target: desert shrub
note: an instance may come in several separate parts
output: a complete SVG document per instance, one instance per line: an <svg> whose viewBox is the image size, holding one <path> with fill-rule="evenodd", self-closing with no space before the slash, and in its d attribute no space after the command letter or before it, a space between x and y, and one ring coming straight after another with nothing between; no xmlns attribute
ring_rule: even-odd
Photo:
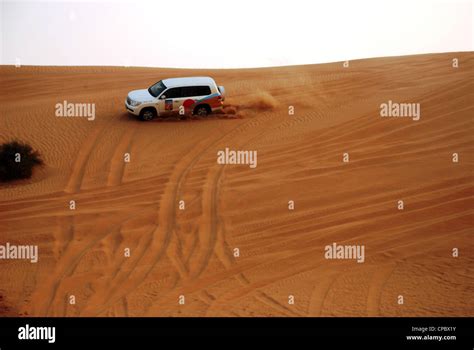
<svg viewBox="0 0 474 350"><path fill-rule="evenodd" d="M0 181L3 182L21 179L26 179L32 177L33 167L44 164L39 153L26 143L14 140L0 145Z"/></svg>

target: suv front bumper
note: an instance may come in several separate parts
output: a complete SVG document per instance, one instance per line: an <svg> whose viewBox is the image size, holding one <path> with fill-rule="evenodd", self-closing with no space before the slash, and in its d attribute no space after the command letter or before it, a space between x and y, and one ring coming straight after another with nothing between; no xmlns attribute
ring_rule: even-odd
<svg viewBox="0 0 474 350"><path fill-rule="evenodd" d="M139 116L140 112L139 106L135 106L135 107L128 104L126 100L125 101L125 107L129 113L130 113L136 116Z"/></svg>

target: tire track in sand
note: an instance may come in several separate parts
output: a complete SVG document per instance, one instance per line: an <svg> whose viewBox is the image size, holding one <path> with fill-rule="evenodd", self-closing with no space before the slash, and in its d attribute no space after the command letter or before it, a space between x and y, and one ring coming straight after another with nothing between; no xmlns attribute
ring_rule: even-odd
<svg viewBox="0 0 474 350"><path fill-rule="evenodd" d="M194 278L199 277L204 271L208 265L214 253L224 267L229 268L233 264L233 260L227 252L227 245L224 231L222 231L223 225L218 229L218 223L224 223L218 212L218 202L220 186L220 180L226 166L215 163L207 173L202 198L202 209L203 216L200 221L199 230L201 241L207 242L199 262L196 271L192 274ZM222 137L215 144L225 139L235 131L241 136L243 132L247 131L249 127L253 130L258 130L257 126L263 123L269 123L271 120L280 118L279 113L263 114L258 118L249 120ZM267 130L265 129L257 134L251 133L249 139L241 144L248 143L264 134ZM215 246L218 241L220 246ZM284 119L280 124L286 122Z"/></svg>
<svg viewBox="0 0 474 350"><path fill-rule="evenodd" d="M98 141L99 137L105 129L106 124L100 128L94 128L91 133L87 136L85 141L82 145L74 162L70 176L68 181L64 190L67 193L75 193L79 192L83 181L84 176L87 163L94 148Z"/></svg>
<svg viewBox="0 0 474 350"><path fill-rule="evenodd" d="M40 315L49 315L57 295L62 279L66 276L72 274L86 251L112 232L108 230L105 236L100 235L99 239L94 240L91 244L87 245L74 256L70 256L68 249L74 238L74 216L67 216L65 220L59 217L57 222L59 230L58 234L62 239L66 239L62 247L56 245L55 250L58 254L62 253L57 262L55 271L50 275L45 283L46 287L42 286L40 290L35 290L32 296L32 300L40 299L47 300L45 303L33 303L33 314L37 314L38 310ZM88 135L82 145L74 162L72 171L67 182L64 192L70 194L79 193L82 185L87 164L93 151L99 140L100 136L113 121L109 121L99 128L95 128ZM132 129L126 129L131 138L126 140L129 144L133 135ZM107 227L107 224L99 224L98 227ZM116 229L120 230L120 226Z"/></svg>
<svg viewBox="0 0 474 350"><path fill-rule="evenodd" d="M112 157L110 162L110 166L107 179L106 187L117 186L122 183L125 170L126 163L124 159L125 153L130 153L131 146L135 135L137 130L136 128L127 128L120 140L119 144L115 147L115 151Z"/></svg>
<svg viewBox="0 0 474 350"><path fill-rule="evenodd" d="M198 231L203 233L204 239L207 243L198 268L193 276L195 278L199 277L210 263L211 259L214 254L226 269L230 269L235 262L232 257L225 237L224 220L219 216L218 203L221 177L224 172L225 165L214 165L208 173L204 187L205 191L202 197L203 218ZM279 302L261 290L257 290L255 298L265 304L281 312L295 316L300 316L298 313ZM259 138L269 130L264 130L252 135L238 147L241 147ZM276 113L266 118L261 118L258 121L252 120L242 126L262 123L266 119L276 119L280 118L280 114ZM235 277L242 285L247 286L251 284L242 271ZM213 306L212 303L206 310L206 316ZM284 124L287 120L283 120L278 124ZM211 303L217 301L215 298ZM205 213L208 213L207 218Z"/></svg>
<svg viewBox="0 0 474 350"><path fill-rule="evenodd" d="M390 278L396 267L396 264L388 264L390 265L377 266L376 270L373 275L370 282L367 299L367 316L372 317L377 316L381 316L380 312L380 308L382 293L386 284Z"/></svg>
<svg viewBox="0 0 474 350"><path fill-rule="evenodd" d="M70 239L64 243L64 250L56 245L55 250L57 252L61 251L62 254L56 264L56 268L41 288L37 287L33 293L31 298L32 310L33 315L39 314L47 317L60 284L60 280L70 264L65 265L65 262L69 247L74 237L74 217L71 215L69 219L65 219L57 218L58 233L61 238ZM72 170L67 183L63 192L70 194L78 193L82 184L87 163L94 148L98 141L99 137L104 131L109 122L100 127L94 128L87 136L85 140L82 144L72 166ZM47 302L34 302L38 299Z"/></svg>
<svg viewBox="0 0 474 350"><path fill-rule="evenodd" d="M160 201L160 207L156 224L156 228L151 232L149 248L143 254L135 266L147 266L147 269L138 276L133 276L137 281L130 289L124 290L119 288L120 282L117 282L113 288L114 291L120 290L120 294L101 303L101 310L85 308L84 314L92 313L96 314L100 314L110 305L116 302L116 300L124 298L144 282L166 252L174 235L176 235L175 229L176 223L176 206L179 200L183 181L188 173L200 158L215 144L241 126L241 124L233 128L228 132L217 140L213 140L209 142L205 139L193 146L191 150L182 158L175 167L168 181L163 195ZM183 262L178 255L167 254L181 278L186 277L188 273ZM163 237L163 240L157 240L156 237ZM127 278L133 274L131 270ZM207 145L199 146L207 143Z"/></svg>

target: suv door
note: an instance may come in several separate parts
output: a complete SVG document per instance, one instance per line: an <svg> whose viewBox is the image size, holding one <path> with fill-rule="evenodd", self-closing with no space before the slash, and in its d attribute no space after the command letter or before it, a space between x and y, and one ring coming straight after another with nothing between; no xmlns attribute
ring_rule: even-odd
<svg viewBox="0 0 474 350"><path fill-rule="evenodd" d="M185 98L183 98L182 93L182 87L173 87L175 88L170 88L164 91L160 97L158 108L160 115L169 113L178 112L179 108L182 104Z"/></svg>

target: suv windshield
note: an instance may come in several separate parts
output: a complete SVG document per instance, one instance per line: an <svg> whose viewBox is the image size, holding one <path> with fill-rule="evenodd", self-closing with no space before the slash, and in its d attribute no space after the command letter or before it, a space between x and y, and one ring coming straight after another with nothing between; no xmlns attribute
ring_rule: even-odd
<svg viewBox="0 0 474 350"><path fill-rule="evenodd" d="M160 81L149 87L148 91L153 97L157 97L162 92L166 89L166 87L162 81Z"/></svg>

